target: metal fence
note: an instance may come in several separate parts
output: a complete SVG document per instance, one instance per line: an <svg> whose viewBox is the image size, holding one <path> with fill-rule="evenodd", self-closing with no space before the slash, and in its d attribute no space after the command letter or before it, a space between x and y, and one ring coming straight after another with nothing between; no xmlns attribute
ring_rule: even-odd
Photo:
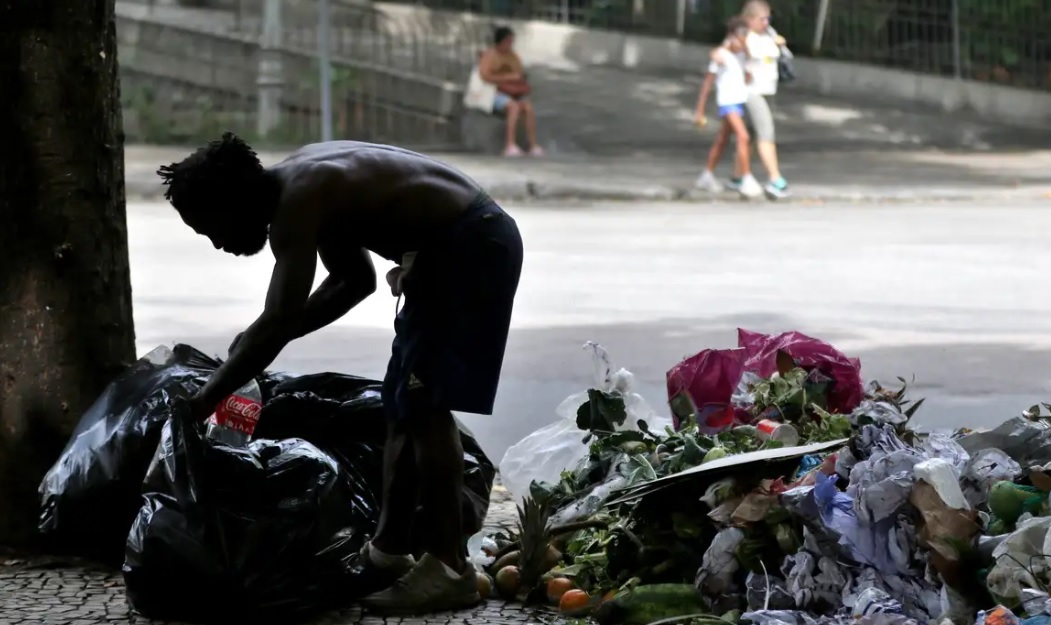
<svg viewBox="0 0 1051 625"><path fill-rule="evenodd" d="M1051 89L1051 4L1046 0L770 0L774 26L786 37L797 53L887 66L920 72L1039 89ZM392 0L438 9L479 13L498 18L535 19L661 37L672 37L709 44L722 38L725 21L738 12L745 0Z"/></svg>
<svg viewBox="0 0 1051 625"><path fill-rule="evenodd" d="M239 0L234 8L211 10L127 4L117 6L126 129L128 139L156 143L186 143L212 138L223 130L232 130L260 144L293 145L320 140L322 133L322 85L319 57L318 0ZM481 45L462 32L406 17L392 17L370 6L338 0L329 0L329 34L331 125L334 138L393 143L429 149L450 149L461 141L458 120L463 85L473 62L472 51Z"/></svg>

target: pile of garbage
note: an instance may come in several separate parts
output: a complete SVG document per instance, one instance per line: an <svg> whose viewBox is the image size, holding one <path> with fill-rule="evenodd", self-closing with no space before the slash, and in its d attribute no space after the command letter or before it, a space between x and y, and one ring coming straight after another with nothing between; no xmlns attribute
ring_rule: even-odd
<svg viewBox="0 0 1051 625"><path fill-rule="evenodd" d="M500 465L502 482L522 501L519 532L474 540L475 560L487 568L502 596L557 604L565 614L593 616L601 624L671 622L825 625L858 621L899 625L930 622L1051 624L1051 419L1036 407L990 431L917 433L908 424L923 401L909 401L905 380L894 390L875 383L862 386L859 363L824 343L795 332L774 336L741 331L737 350L707 350L677 365L667 375L672 420L660 417L632 389L631 373L615 369L600 346L588 344L596 366L595 388L562 402L559 422L533 433L508 451Z"/></svg>
<svg viewBox="0 0 1051 625"><path fill-rule="evenodd" d="M40 527L56 550L122 565L130 605L145 616L158 619L205 622L240 620L289 620L347 603L374 590L356 559L361 548L378 523L383 451L387 426L378 381L330 372L299 377L267 372L256 381L263 404L250 443L235 446L208 435L203 424L190 420L186 403L221 363L186 345L154 349L117 378L83 416L65 450L40 485L42 508ZM460 425L465 464L463 531L465 538L478 533L487 513L495 469L470 432Z"/></svg>

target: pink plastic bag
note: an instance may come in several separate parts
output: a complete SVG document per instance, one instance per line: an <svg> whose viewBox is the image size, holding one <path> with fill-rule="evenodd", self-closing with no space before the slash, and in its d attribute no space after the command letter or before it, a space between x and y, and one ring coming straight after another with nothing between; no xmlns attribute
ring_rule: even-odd
<svg viewBox="0 0 1051 625"><path fill-rule="evenodd" d="M744 364L744 371L754 372L763 377L768 377L777 371L777 351L784 351L793 359L797 366L807 369L816 369L833 380L834 384L828 398L828 408L831 412L848 414L858 406L864 397L864 388L860 373L861 365L857 358L849 358L827 343L798 332L788 332L774 336L738 329L740 346L746 350L748 357Z"/></svg>
<svg viewBox="0 0 1051 625"><path fill-rule="evenodd" d="M861 402L864 392L860 372L860 360L849 358L828 344L798 332L788 332L778 335L769 335L738 329L739 349L705 350L679 363L667 373L668 398L676 428L680 427L681 420L690 414L696 414L699 427L704 431L717 431L732 424L736 415L730 400L744 372L753 372L766 378L777 371L777 355L780 350L786 352L800 367L817 370L835 381L829 396L829 409L834 412L849 413Z"/></svg>
<svg viewBox="0 0 1051 625"><path fill-rule="evenodd" d="M744 362L748 355L744 349L707 349L681 362L666 373L669 403L675 429L679 429L682 420L691 414L696 414L699 428L705 432L718 431L730 425L734 419L735 410L730 404L730 399L742 376Z"/></svg>

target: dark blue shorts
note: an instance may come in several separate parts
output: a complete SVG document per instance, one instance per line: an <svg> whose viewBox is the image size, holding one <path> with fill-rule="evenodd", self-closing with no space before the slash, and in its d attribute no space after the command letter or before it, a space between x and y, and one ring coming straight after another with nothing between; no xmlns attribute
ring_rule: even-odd
<svg viewBox="0 0 1051 625"><path fill-rule="evenodd" d="M395 338L383 389L384 401L389 417L400 420L415 408L425 407L489 415L493 410L523 258L522 240L515 221L486 195L481 193L454 225L426 249L418 251L411 269L402 282L404 303L395 320Z"/></svg>

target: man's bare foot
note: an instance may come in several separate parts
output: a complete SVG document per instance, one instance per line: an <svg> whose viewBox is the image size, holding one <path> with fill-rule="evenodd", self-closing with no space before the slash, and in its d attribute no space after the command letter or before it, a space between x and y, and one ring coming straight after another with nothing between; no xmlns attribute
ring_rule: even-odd
<svg viewBox="0 0 1051 625"><path fill-rule="evenodd" d="M513 144L506 147L503 153L503 157L519 157L523 155L522 150L516 145Z"/></svg>
<svg viewBox="0 0 1051 625"><path fill-rule="evenodd" d="M530 148L529 152L530 156L537 157L542 157L545 153L543 149L539 145L535 145Z"/></svg>

